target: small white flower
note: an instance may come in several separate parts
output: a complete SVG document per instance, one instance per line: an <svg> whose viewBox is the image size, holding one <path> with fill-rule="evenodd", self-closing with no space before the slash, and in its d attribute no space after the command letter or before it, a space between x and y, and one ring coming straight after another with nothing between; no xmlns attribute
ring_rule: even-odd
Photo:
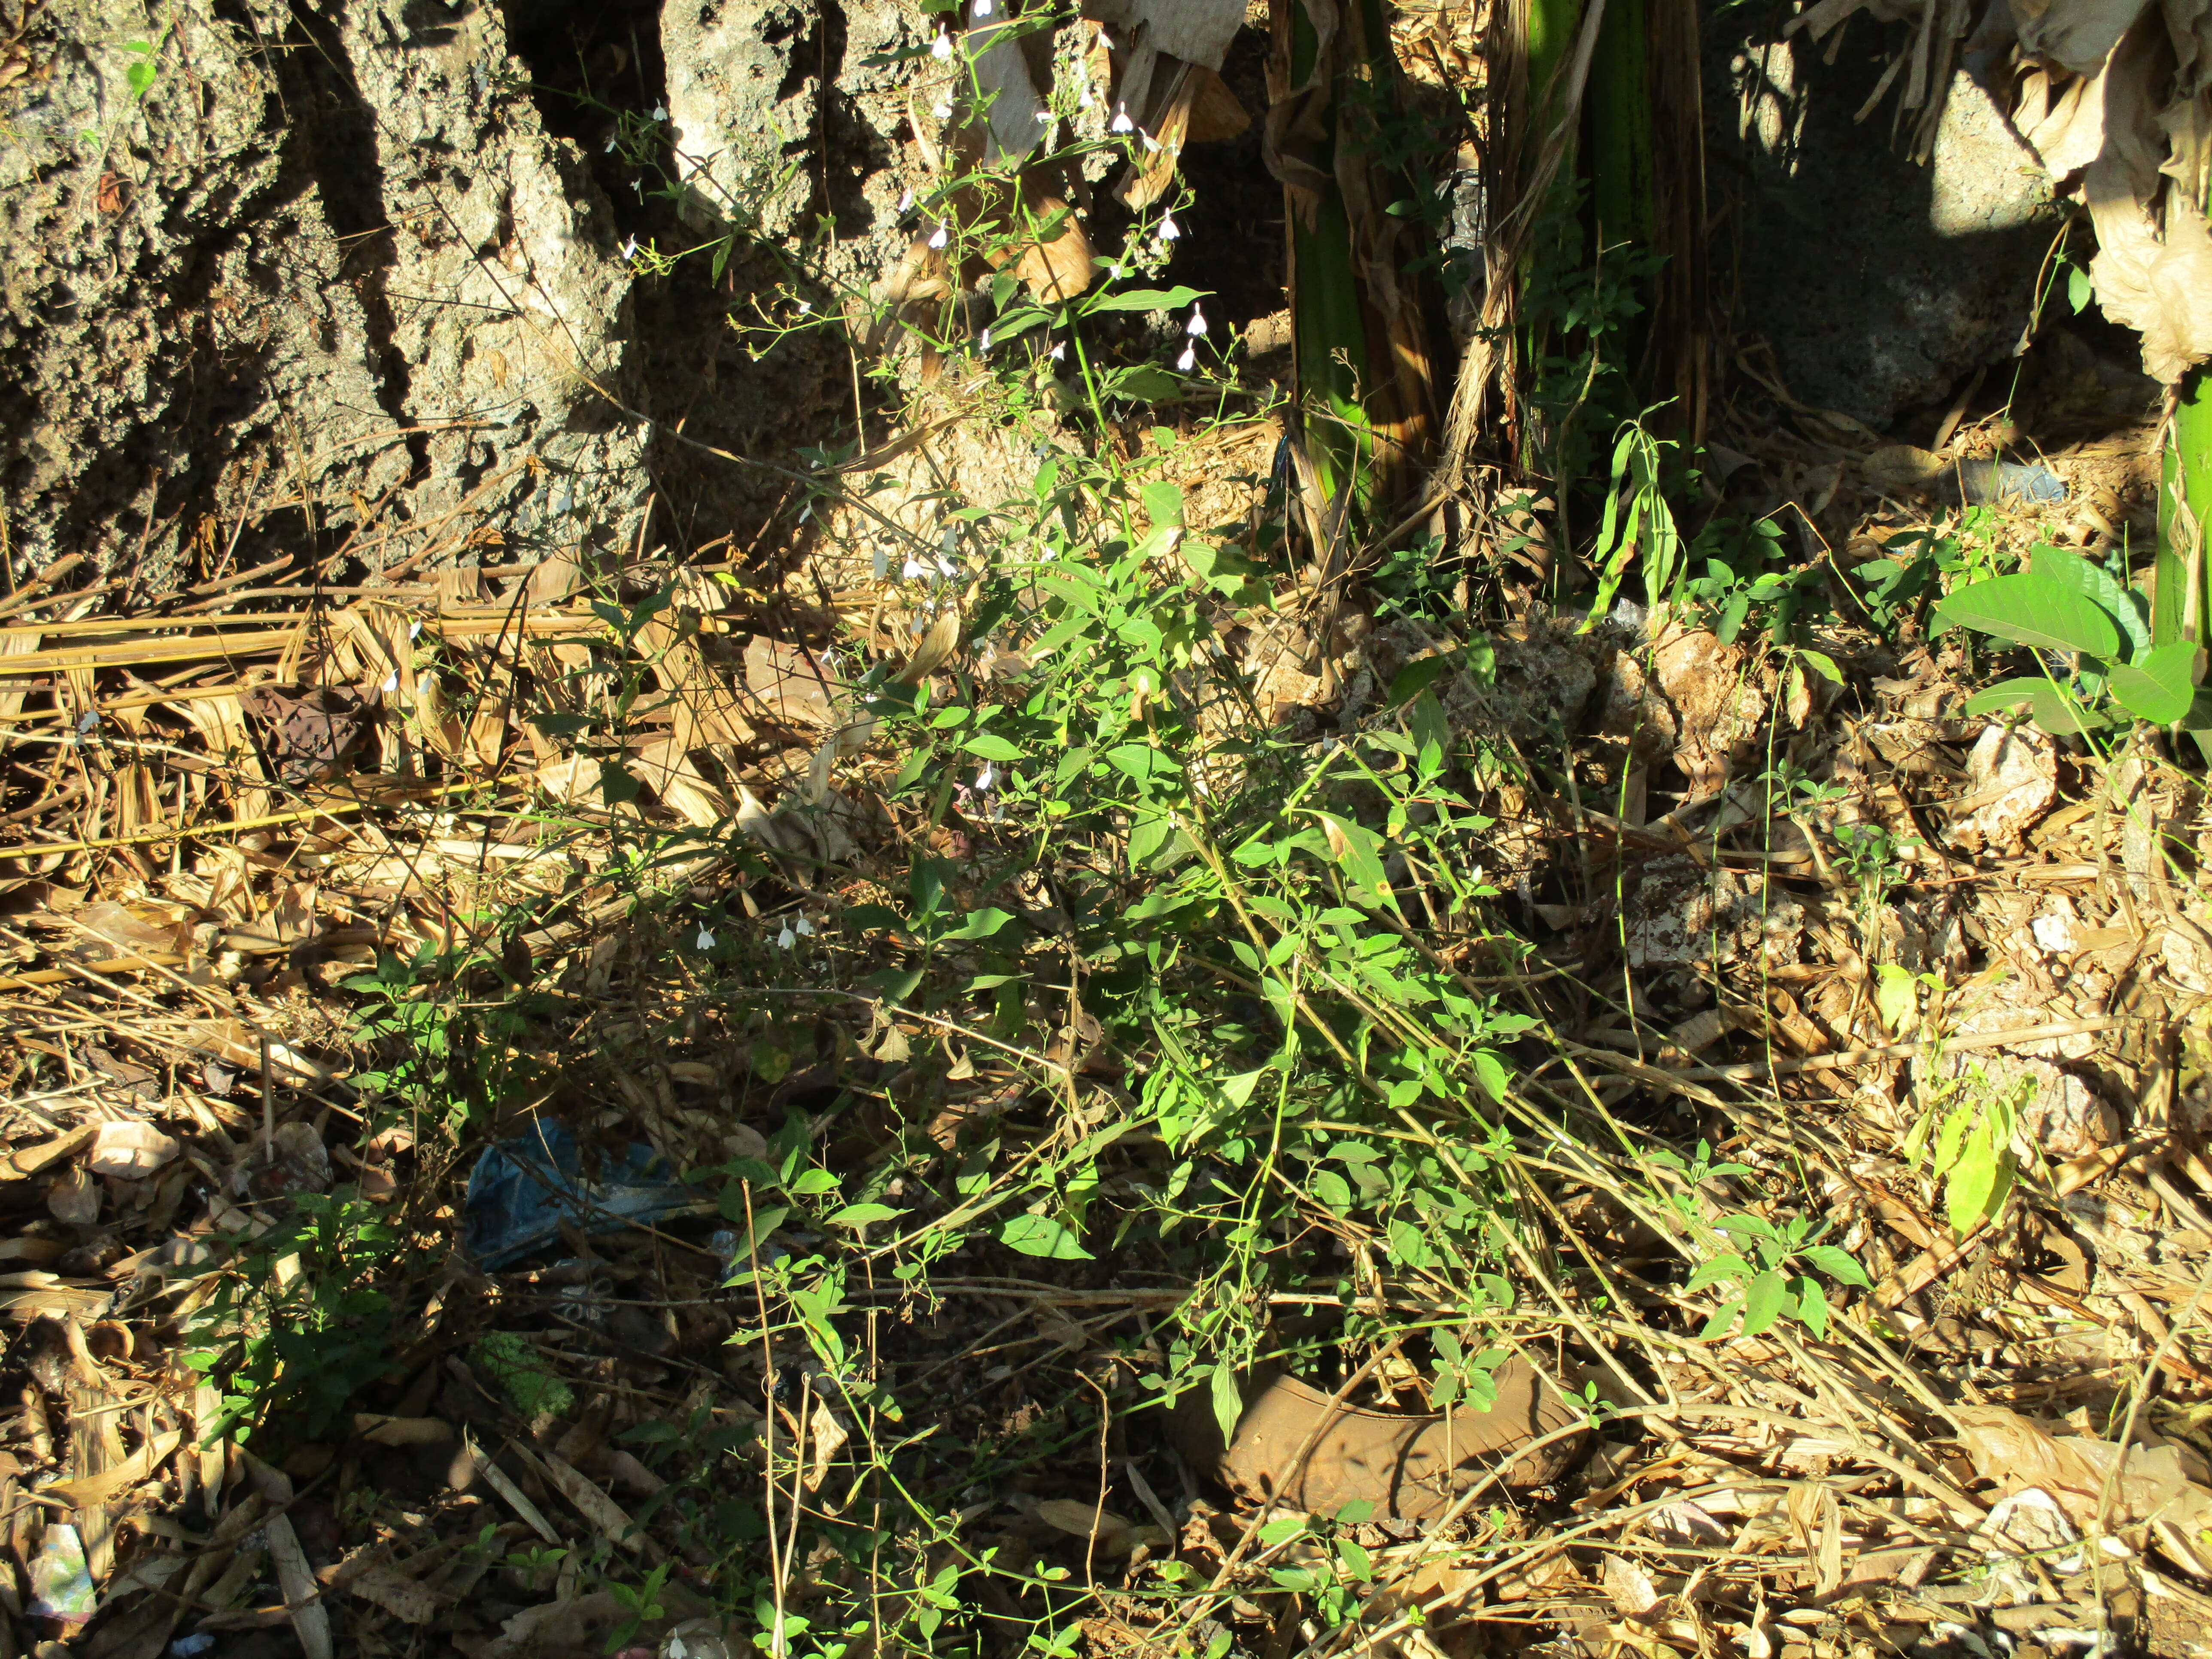
<svg viewBox="0 0 2212 1659"><path fill-rule="evenodd" d="M973 15L979 18L991 16L994 7L994 0L974 0L972 9Z"/></svg>
<svg viewBox="0 0 2212 1659"><path fill-rule="evenodd" d="M603 147L603 153L611 153L615 150L617 142L617 137L610 137Z"/></svg>
<svg viewBox="0 0 2212 1659"><path fill-rule="evenodd" d="M977 793L988 793L997 787L997 775L994 763L988 763L977 777L973 787Z"/></svg>
<svg viewBox="0 0 2212 1659"><path fill-rule="evenodd" d="M927 576L927 569L910 554L904 562L902 570L902 579L912 580Z"/></svg>
<svg viewBox="0 0 2212 1659"><path fill-rule="evenodd" d="M958 566L943 554L939 554L936 558L935 562L939 570L944 577L949 580L957 578L959 574Z"/></svg>
<svg viewBox="0 0 2212 1659"><path fill-rule="evenodd" d="M801 937L811 937L816 932L811 921L802 915L794 924L795 932Z"/></svg>
<svg viewBox="0 0 2212 1659"><path fill-rule="evenodd" d="M651 119L656 123L665 123L669 119L668 112L665 106L657 104L652 113Z"/></svg>
<svg viewBox="0 0 2212 1659"><path fill-rule="evenodd" d="M1098 44L1109 51L1116 49L1115 43L1104 27L1101 27L1098 31L1097 37Z"/></svg>
<svg viewBox="0 0 2212 1659"><path fill-rule="evenodd" d="M1066 349L1065 342L1054 344L1048 355L1049 361L1058 362L1064 360Z"/></svg>
<svg viewBox="0 0 2212 1659"><path fill-rule="evenodd" d="M1089 86L1086 84L1080 88L1079 99L1079 109L1087 110L1092 107L1093 101Z"/></svg>
<svg viewBox="0 0 2212 1659"><path fill-rule="evenodd" d="M1147 153L1157 154L1162 147L1158 141L1139 128L1139 136Z"/></svg>
<svg viewBox="0 0 2212 1659"><path fill-rule="evenodd" d="M1176 367L1180 371L1188 373L1194 369L1195 362L1194 346L1187 345L1176 361Z"/></svg>
<svg viewBox="0 0 2212 1659"><path fill-rule="evenodd" d="M1127 112L1126 105L1117 103L1116 112L1109 124L1109 131L1117 134L1124 134L1134 131L1134 125Z"/></svg>
<svg viewBox="0 0 2212 1659"><path fill-rule="evenodd" d="M903 190L896 210L902 215L911 210L915 202L914 194L910 187Z"/></svg>
<svg viewBox="0 0 2212 1659"><path fill-rule="evenodd" d="M1205 336L1208 331L1208 325L1199 307L1194 304L1190 317L1186 325L1186 333L1193 338Z"/></svg>
<svg viewBox="0 0 2212 1659"><path fill-rule="evenodd" d="M1181 231L1171 215L1164 215L1158 229L1160 240L1170 241L1180 238Z"/></svg>
<svg viewBox="0 0 2212 1659"><path fill-rule="evenodd" d="M626 262L634 259L638 251L639 244L636 236L633 234L626 240L621 251L621 256Z"/></svg>
<svg viewBox="0 0 2212 1659"><path fill-rule="evenodd" d="M410 641L419 637L422 631L422 623L418 618L410 622Z"/></svg>
<svg viewBox="0 0 2212 1659"><path fill-rule="evenodd" d="M950 58L954 46L948 33L941 29L932 46L931 52L933 57L940 60Z"/></svg>
<svg viewBox="0 0 2212 1659"><path fill-rule="evenodd" d="M797 523L802 526L811 520L814 509L814 504L811 500L803 508Z"/></svg>
<svg viewBox="0 0 2212 1659"><path fill-rule="evenodd" d="M946 228L939 225L928 240L927 246L933 249L942 249L946 244L948 238Z"/></svg>
<svg viewBox="0 0 2212 1659"><path fill-rule="evenodd" d="M810 300L802 296L798 299L796 302L798 310L803 314L811 313L813 308Z"/></svg>
<svg viewBox="0 0 2212 1659"><path fill-rule="evenodd" d="M935 118L941 120L950 118L953 112L952 106L949 100L941 100L933 107L933 113Z"/></svg>
<svg viewBox="0 0 2212 1659"><path fill-rule="evenodd" d="M992 346L992 333L990 328L987 327L981 331L979 337L979 351L988 353Z"/></svg>
<svg viewBox="0 0 2212 1659"><path fill-rule="evenodd" d="M100 718L97 711L88 709L80 715L76 729L80 734L90 732L96 728Z"/></svg>
<svg viewBox="0 0 2212 1659"><path fill-rule="evenodd" d="M395 671L388 674L380 689L385 696L389 696L396 691L398 683L398 674Z"/></svg>
<svg viewBox="0 0 2212 1659"><path fill-rule="evenodd" d="M696 948L702 952L712 950L715 942L715 936L703 923L699 928L695 943Z"/></svg>
<svg viewBox="0 0 2212 1659"><path fill-rule="evenodd" d="M1054 118L1053 112L1048 108L1041 107L1036 112L1036 118L1041 125L1049 125Z"/></svg>
<svg viewBox="0 0 2212 1659"><path fill-rule="evenodd" d="M776 940L779 948L788 951L794 947L797 936L792 926L787 921L782 928Z"/></svg>

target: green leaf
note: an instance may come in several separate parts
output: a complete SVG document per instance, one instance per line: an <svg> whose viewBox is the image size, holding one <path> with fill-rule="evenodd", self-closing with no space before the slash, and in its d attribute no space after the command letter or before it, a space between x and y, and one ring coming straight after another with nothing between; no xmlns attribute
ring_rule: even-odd
<svg viewBox="0 0 2212 1659"><path fill-rule="evenodd" d="M2126 654L2131 658L2149 647L2149 631L2127 592L2101 567L2077 554L2047 544L2038 544L2030 552L2029 572L2033 575L2070 589L2090 599L2112 617L2129 647Z"/></svg>
<svg viewBox="0 0 2212 1659"><path fill-rule="evenodd" d="M2049 691L2050 681L2043 677L2016 677L2002 681L1972 695L1963 706L1969 715L1984 715L2031 703L2038 695Z"/></svg>
<svg viewBox="0 0 2212 1659"><path fill-rule="evenodd" d="M1446 656L1438 653L1407 664L1393 678L1387 698L1388 704L1394 708L1407 702L1435 683L1450 667L1450 659Z"/></svg>
<svg viewBox="0 0 2212 1659"><path fill-rule="evenodd" d="M1210 1402L1225 1442L1232 1440L1243 1408L1241 1388L1236 1370L1229 1361L1222 1360L1214 1366L1210 1381Z"/></svg>
<svg viewBox="0 0 2212 1659"><path fill-rule="evenodd" d="M1307 1530L1307 1522L1299 1516L1281 1516L1266 1522L1261 1528L1260 1541L1265 1547L1274 1547L1300 1536Z"/></svg>
<svg viewBox="0 0 2212 1659"><path fill-rule="evenodd" d="M1379 855L1381 840L1371 830L1336 814L1316 811L1327 830L1326 840L1331 860L1345 870L1351 890L1358 901L1370 905L1393 901L1393 893Z"/></svg>
<svg viewBox="0 0 2212 1659"><path fill-rule="evenodd" d="M1036 1214L1015 1216L1002 1225L999 1232L1000 1242L1017 1252L1036 1257L1064 1260L1091 1260L1091 1253L1082 1248L1076 1236L1050 1217Z"/></svg>
<svg viewBox="0 0 2212 1659"><path fill-rule="evenodd" d="M1829 1306L1823 1289L1817 1280L1800 1279L1794 1282L1798 1318L1816 1340L1826 1336L1829 1319Z"/></svg>
<svg viewBox="0 0 2212 1659"><path fill-rule="evenodd" d="M1758 1335L1771 1328L1791 1302L1783 1274L1772 1271L1759 1273L1751 1283L1745 1301L1745 1318L1741 1334L1747 1337Z"/></svg>
<svg viewBox="0 0 2212 1659"><path fill-rule="evenodd" d="M2077 652L2107 661L2118 654L2121 639L2118 624L2111 614L2087 595L2052 580L2028 572L1996 577L1951 593L1932 608L1932 616L1944 626L1963 626L2029 647Z"/></svg>
<svg viewBox="0 0 2212 1659"><path fill-rule="evenodd" d="M1178 308L1204 296L1202 291L1180 286L1166 289L1133 289L1104 295L1083 305L1086 313L1170 310Z"/></svg>
<svg viewBox="0 0 2212 1659"><path fill-rule="evenodd" d="M907 1212L903 1210L892 1208L878 1203L865 1202L844 1207L827 1218L828 1225L856 1227L878 1222L895 1219Z"/></svg>
<svg viewBox="0 0 2212 1659"><path fill-rule="evenodd" d="M1804 1248L1797 1254L1815 1268L1839 1283L1862 1287L1869 1286L1871 1280L1863 1267L1849 1252L1835 1246L1816 1245Z"/></svg>
<svg viewBox="0 0 2212 1659"><path fill-rule="evenodd" d="M1832 683L1839 685L1843 684L1843 675L1832 658L1823 653L1806 647L1800 647L1797 653L1800 659Z"/></svg>
<svg viewBox="0 0 2212 1659"><path fill-rule="evenodd" d="M1173 757L1149 744L1133 742L1118 745L1102 757L1105 761L1140 785L1150 786L1156 778L1173 775L1178 769Z"/></svg>
<svg viewBox="0 0 2212 1659"><path fill-rule="evenodd" d="M2115 665L2110 669L2109 682L2113 696L2131 713L2158 726L2171 726L2182 720L2190 710L2195 694L2193 677L2198 647L2191 641L2178 641L2142 652L2129 664Z"/></svg>
<svg viewBox="0 0 2212 1659"><path fill-rule="evenodd" d="M2009 1159L1996 1139L1996 1125L1986 1117L1978 1123L1949 1173L1945 1193L1947 1216L1954 1232L1962 1236L2000 1211L2010 1183Z"/></svg>
<svg viewBox="0 0 2212 1659"><path fill-rule="evenodd" d="M1723 1279L1735 1279L1750 1276L1751 1264L1741 1255L1730 1252L1723 1254L1700 1265L1684 1285L1682 1293L1688 1295Z"/></svg>
<svg viewBox="0 0 2212 1659"><path fill-rule="evenodd" d="M1729 1301L1708 1319L1699 1332L1699 1340L1711 1341L1726 1333L1745 1305L1743 1300L1739 1298Z"/></svg>
<svg viewBox="0 0 2212 1659"><path fill-rule="evenodd" d="M1910 970L1895 964L1881 964L1876 967L1876 982L1873 997L1878 1016L1889 1031L1901 1035L1917 1012L1917 977Z"/></svg>
<svg viewBox="0 0 2212 1659"><path fill-rule="evenodd" d="M1314 1171L1309 1178L1311 1192L1316 1200L1340 1217L1348 1212L1352 1206L1353 1199L1351 1187L1345 1176L1334 1170L1324 1168Z"/></svg>
<svg viewBox="0 0 2212 1659"><path fill-rule="evenodd" d="M1179 527L1183 524L1184 505L1182 489L1175 483L1160 482L1145 484L1139 493L1149 521L1155 526L1171 526Z"/></svg>
<svg viewBox="0 0 2212 1659"><path fill-rule="evenodd" d="M2032 714L2039 728L2055 735L2078 734L2097 730L2112 724L2105 716L2085 709L2049 684L2038 691L2031 702Z"/></svg>
<svg viewBox="0 0 2212 1659"><path fill-rule="evenodd" d="M991 938L1013 919L1009 913L994 907L986 907L969 915L959 926L940 936L946 940L978 940Z"/></svg>
<svg viewBox="0 0 2212 1659"><path fill-rule="evenodd" d="M826 1169L812 1168L802 1171L788 1184L788 1189L793 1196L817 1196L836 1189L839 1184L837 1177Z"/></svg>
<svg viewBox="0 0 2212 1659"><path fill-rule="evenodd" d="M1023 750L1010 740L994 733L982 733L966 741L963 747L969 753L988 761L999 762L1012 762L1022 759Z"/></svg>

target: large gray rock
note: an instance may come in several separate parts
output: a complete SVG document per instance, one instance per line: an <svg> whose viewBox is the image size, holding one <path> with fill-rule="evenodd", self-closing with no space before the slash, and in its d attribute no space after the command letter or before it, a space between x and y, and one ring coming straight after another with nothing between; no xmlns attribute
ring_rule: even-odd
<svg viewBox="0 0 2212 1659"><path fill-rule="evenodd" d="M1900 410L1944 397L1960 376L2011 355L2032 317L2036 278L2059 217L2046 177L1982 85L1963 69L1954 76L1929 165L1906 155L1917 116L1897 120L1898 83L1859 121L1893 54L1905 42L1903 26L1880 27L1861 15L1824 46L1802 33L1784 40L1788 8L1729 7L1706 18L1708 179L1715 204L1733 202L1727 232L1745 325L1771 343L1790 391L1801 400L1886 428Z"/></svg>
<svg viewBox="0 0 2212 1659"><path fill-rule="evenodd" d="M586 384L617 380L623 362L628 278L600 199L573 146L545 137L493 9L431 0L354 0L329 21L269 0L147 7L125 0L52 0L33 15L27 73L0 90L0 223L9 252L0 270L0 474L9 504L9 552L19 573L76 551L155 591L192 574L191 550L219 545L246 507L304 484L313 530L343 527L384 501L379 563L490 522L508 544L572 544L622 534L644 493L640 437ZM154 68L143 96L129 78L135 64Z"/></svg>

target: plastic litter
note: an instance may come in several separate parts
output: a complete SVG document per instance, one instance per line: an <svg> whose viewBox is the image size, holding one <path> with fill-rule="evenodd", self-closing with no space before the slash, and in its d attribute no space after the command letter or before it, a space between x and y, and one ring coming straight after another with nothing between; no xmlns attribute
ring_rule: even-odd
<svg viewBox="0 0 2212 1659"><path fill-rule="evenodd" d="M2032 503L2053 503L2064 501L2069 494L2064 482L2044 465L1983 460L1966 460L1955 464L1959 486L1963 500L1971 504L1990 504L2011 498Z"/></svg>
<svg viewBox="0 0 2212 1659"><path fill-rule="evenodd" d="M580 1150L565 1126L541 1120L526 1134L488 1148L471 1171L464 1203L464 1247L480 1267L491 1271L559 1242L564 1219L588 1237L684 1215L712 1213L714 1196L679 1182L666 1160L643 1144L631 1143L619 1158L606 1158L596 1181L585 1176Z"/></svg>
<svg viewBox="0 0 2212 1659"><path fill-rule="evenodd" d="M88 1622L96 1609L99 1599L88 1567L81 1536L72 1524L54 1522L47 1524L40 1549L31 1567L32 1601L27 1611L32 1618L53 1620L69 1624Z"/></svg>

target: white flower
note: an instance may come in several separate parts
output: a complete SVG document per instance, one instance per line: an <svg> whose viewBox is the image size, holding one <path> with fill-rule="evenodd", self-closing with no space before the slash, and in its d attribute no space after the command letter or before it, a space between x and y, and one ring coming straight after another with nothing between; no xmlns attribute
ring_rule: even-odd
<svg viewBox="0 0 2212 1659"><path fill-rule="evenodd" d="M779 948L787 951L794 947L797 937L792 926L787 921L782 928L777 939L776 943Z"/></svg>
<svg viewBox="0 0 2212 1659"><path fill-rule="evenodd" d="M1164 215L1158 228L1158 234L1161 240L1170 241L1180 238L1181 231L1171 215Z"/></svg>
<svg viewBox="0 0 2212 1659"><path fill-rule="evenodd" d="M422 631L422 623L418 618L410 622L410 641L419 637Z"/></svg>
<svg viewBox="0 0 2212 1659"><path fill-rule="evenodd" d="M1176 366L1178 370L1183 372L1189 372L1194 369L1195 362L1194 346L1187 345L1176 361Z"/></svg>
<svg viewBox="0 0 2212 1659"><path fill-rule="evenodd" d="M1082 110L1089 110L1092 106L1092 99L1090 87L1086 84L1079 90L1079 108Z"/></svg>
<svg viewBox="0 0 2212 1659"><path fill-rule="evenodd" d="M703 923L699 928L695 943L696 948L702 952L713 949L715 942L715 936Z"/></svg>
<svg viewBox="0 0 2212 1659"><path fill-rule="evenodd" d="M810 300L802 296L798 299L796 302L798 310L803 314L811 313L813 308Z"/></svg>
<svg viewBox="0 0 2212 1659"><path fill-rule="evenodd" d="M381 687L383 694L388 696L395 692L398 684L398 678L396 670L387 675Z"/></svg>
<svg viewBox="0 0 2212 1659"><path fill-rule="evenodd" d="M997 775L994 763L988 763L977 777L973 787L976 793L988 793L997 787Z"/></svg>
<svg viewBox="0 0 2212 1659"><path fill-rule="evenodd" d="M804 507L797 523L802 526L811 520L814 508L814 503L811 501Z"/></svg>
<svg viewBox="0 0 2212 1659"><path fill-rule="evenodd" d="M1139 136L1147 153L1157 154L1162 147L1158 141L1139 128Z"/></svg>
<svg viewBox="0 0 2212 1659"><path fill-rule="evenodd" d="M808 919L802 915L794 924L796 933L802 937L811 937L815 931L813 926Z"/></svg>
<svg viewBox="0 0 2212 1659"><path fill-rule="evenodd" d="M949 119L954 112L950 100L940 100L933 108L933 115L939 119Z"/></svg>
<svg viewBox="0 0 2212 1659"><path fill-rule="evenodd" d="M979 337L979 350L988 353L992 344L992 335L990 328L987 327L981 331Z"/></svg>
<svg viewBox="0 0 2212 1659"><path fill-rule="evenodd" d="M1048 125L1054 118L1053 112L1048 108L1041 107L1036 112L1036 118L1040 125Z"/></svg>
<svg viewBox="0 0 2212 1659"><path fill-rule="evenodd" d="M1109 131L1117 134L1127 133L1134 130L1134 125L1127 112L1126 105L1117 103L1116 112L1109 124Z"/></svg>
<svg viewBox="0 0 2212 1659"><path fill-rule="evenodd" d="M1194 304L1192 313L1186 325L1186 333L1194 338L1205 336L1208 331L1208 325L1198 306Z"/></svg>
<svg viewBox="0 0 2212 1659"><path fill-rule="evenodd" d="M1097 37L1098 44L1110 51L1115 49L1115 44L1105 28L1102 27L1098 29Z"/></svg>
<svg viewBox="0 0 2212 1659"><path fill-rule="evenodd" d="M931 47L932 57L940 60L949 58L954 48L948 32L941 29Z"/></svg>
<svg viewBox="0 0 2212 1659"><path fill-rule="evenodd" d="M910 580L925 577L927 574L926 568L910 554L904 562L902 570L902 578Z"/></svg>
<svg viewBox="0 0 2212 1659"><path fill-rule="evenodd" d="M96 711L88 709L81 714L76 729L79 734L89 732L95 729L98 725L100 717Z"/></svg>
<svg viewBox="0 0 2212 1659"><path fill-rule="evenodd" d="M664 123L669 119L668 112L665 106L657 104L652 113L651 119L656 123Z"/></svg>
<svg viewBox="0 0 2212 1659"><path fill-rule="evenodd" d="M610 137L603 147L603 153L611 153L615 150L617 142L617 137Z"/></svg>
<svg viewBox="0 0 2212 1659"><path fill-rule="evenodd" d="M911 210L915 202L914 194L910 187L903 190L896 210L902 215Z"/></svg>
<svg viewBox="0 0 2212 1659"><path fill-rule="evenodd" d="M935 562L939 571L944 577L949 580L957 578L959 574L958 566L942 553L936 556Z"/></svg>
<svg viewBox="0 0 2212 1659"><path fill-rule="evenodd" d="M639 244L636 237L633 234L627 239L621 250L621 256L626 262L634 259L638 251Z"/></svg>
<svg viewBox="0 0 2212 1659"><path fill-rule="evenodd" d="M1064 360L1066 347L1064 342L1054 344L1048 355L1049 361L1058 362Z"/></svg>
<svg viewBox="0 0 2212 1659"><path fill-rule="evenodd" d="M928 240L927 246L933 249L942 249L946 244L948 239L946 228L939 225Z"/></svg>

